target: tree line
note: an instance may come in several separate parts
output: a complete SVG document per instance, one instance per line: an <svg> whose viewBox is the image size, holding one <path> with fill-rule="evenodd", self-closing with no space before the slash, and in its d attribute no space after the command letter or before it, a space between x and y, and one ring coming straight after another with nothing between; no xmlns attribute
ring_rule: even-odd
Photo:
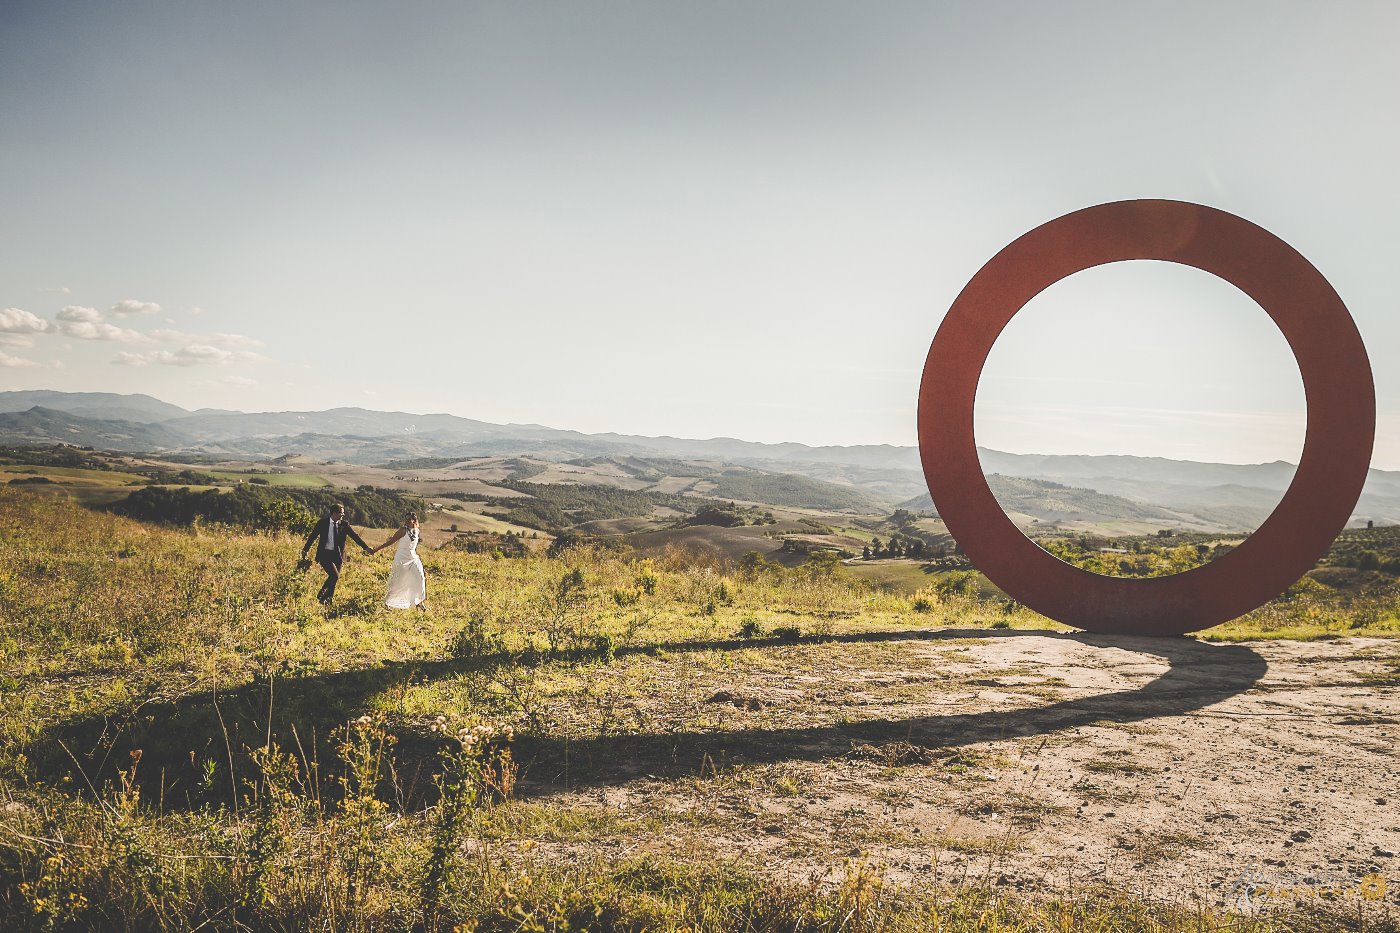
<svg viewBox="0 0 1400 933"><path fill-rule="evenodd" d="M375 527L398 527L409 511L426 512L424 500L393 491L363 485L354 491L344 490L243 486L224 489L193 490L182 487L149 486L140 488L108 507L114 513L144 521L188 527L198 521L222 524L236 527L307 533L318 518L328 513L335 503L344 504L351 523Z"/></svg>

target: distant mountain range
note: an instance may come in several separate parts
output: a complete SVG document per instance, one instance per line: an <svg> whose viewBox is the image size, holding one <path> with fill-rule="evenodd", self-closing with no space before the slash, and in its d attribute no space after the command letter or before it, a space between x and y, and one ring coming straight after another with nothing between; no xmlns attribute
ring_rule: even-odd
<svg viewBox="0 0 1400 933"><path fill-rule="evenodd" d="M267 460L291 454L367 465L424 457L523 456L553 462L619 457L670 458L747 466L770 473L793 474L859 492L859 501L927 510L932 508L916 448L886 445L812 446L796 443L769 444L728 438L696 439L584 433L531 424L496 424L452 415L373 411L360 408L254 413L209 409L190 411L148 396L39 390L0 392L0 444L65 443L111 450L229 459ZM1237 465L1126 456L1078 456L1013 454L978 448L985 473L1001 477L992 484L1007 511L1048 521L1074 520L1172 524L1213 529L1255 528L1277 503L1292 478L1295 466L1283 462ZM1400 522L1400 472L1372 470L1353 521Z"/></svg>

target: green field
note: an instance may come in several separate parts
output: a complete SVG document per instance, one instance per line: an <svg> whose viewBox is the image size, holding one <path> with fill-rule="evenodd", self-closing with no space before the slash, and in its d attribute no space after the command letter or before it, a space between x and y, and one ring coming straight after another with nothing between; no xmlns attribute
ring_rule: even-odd
<svg viewBox="0 0 1400 933"><path fill-rule="evenodd" d="M46 466L10 465L0 465L0 481L31 476L46 477L56 482L67 482L109 486L140 485L145 483L144 478L133 474L115 471Z"/></svg>
<svg viewBox="0 0 1400 933"><path fill-rule="evenodd" d="M330 481L319 475L304 473L254 473L223 471L201 471L219 479L235 483L239 482L248 483L255 481L272 486L281 487L314 488L334 485Z"/></svg>
<svg viewBox="0 0 1400 933"><path fill-rule="evenodd" d="M884 885L884 869L858 847L909 843L868 833L853 853L829 832L758 856L733 851L726 838L764 833L756 799L803 800L811 781L846 758L800 765L762 757L784 730L860 720L866 693L912 639L944 652L921 676L946 679L951 692L978 687L946 667L949 658L998 629L1063 630L974 586L961 593L907 586L932 576L906 561L849 569L829 560L795 568L670 555L644 561L589 549L506 560L454 551L426 551L431 613L391 612L380 605L390 560L353 555L333 612L311 601L318 577L294 570L298 536L157 528L13 489L0 493L0 914L10 930L190 929L835 931L1282 930L1256 918L1132 899L1089 887L1068 900L1045 902L976 886L914 890ZM1216 637L1400 635L1394 599L1333 599L1321 591L1266 606ZM737 708L727 692L743 677L788 685L795 676L820 688L782 705ZM842 865L841 882L807 885L771 863ZM643 779L663 803L609 804L608 788ZM1291 930L1333 929L1307 912L1285 914ZM1032 702L1054 685L996 683ZM887 767L877 793L898 794L900 771ZM488 726L468 747L451 738L456 729ZM949 838L950 852L985 843Z"/></svg>
<svg viewBox="0 0 1400 933"><path fill-rule="evenodd" d="M935 589L939 580L959 571L938 570L930 564L913 560L879 560L870 562L855 561L845 565L852 576L875 587L906 596ZM992 600L1010 598L982 574L975 572L972 584L981 598Z"/></svg>

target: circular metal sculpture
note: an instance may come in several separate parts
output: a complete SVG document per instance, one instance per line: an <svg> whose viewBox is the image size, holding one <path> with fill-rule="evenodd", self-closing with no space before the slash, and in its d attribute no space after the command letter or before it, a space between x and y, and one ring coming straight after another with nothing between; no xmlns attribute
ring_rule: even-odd
<svg viewBox="0 0 1400 933"><path fill-rule="evenodd" d="M1154 635L1178 634L1205 629L1237 617L1273 599L1314 566L1346 524L1366 478L1374 439L1375 401L1370 365L1360 335L1344 304L1325 278L1299 253L1266 230L1229 213L1184 201L1136 200L1099 205L1068 214L1028 232L1000 251L973 277L951 306L930 347L920 387L918 418L920 454L936 510L959 545L978 569L1015 599L1045 616L1091 632ZM1201 567L1167 577L1132 579L1101 576L1062 562L1027 538L1003 512L984 478L975 447L973 414L977 385L989 351L1006 324L1035 295L1066 276L1098 265L1127 260L1163 260L1191 266L1231 282L1260 305L1282 331L1299 365L1307 402L1307 425L1300 465L1282 501L1259 529L1234 550Z"/></svg>

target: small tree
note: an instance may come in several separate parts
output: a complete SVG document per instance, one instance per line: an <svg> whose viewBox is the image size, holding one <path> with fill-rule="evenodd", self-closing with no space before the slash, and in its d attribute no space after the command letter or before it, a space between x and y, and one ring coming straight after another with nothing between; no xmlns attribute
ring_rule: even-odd
<svg viewBox="0 0 1400 933"><path fill-rule="evenodd" d="M262 504L256 524L259 529L274 532L286 532L294 534L308 534L316 523L316 517L304 506L290 499L277 499Z"/></svg>
<svg viewBox="0 0 1400 933"><path fill-rule="evenodd" d="M747 551L739 560L739 569L747 578L752 578L763 571L767 564L762 554L756 550Z"/></svg>

